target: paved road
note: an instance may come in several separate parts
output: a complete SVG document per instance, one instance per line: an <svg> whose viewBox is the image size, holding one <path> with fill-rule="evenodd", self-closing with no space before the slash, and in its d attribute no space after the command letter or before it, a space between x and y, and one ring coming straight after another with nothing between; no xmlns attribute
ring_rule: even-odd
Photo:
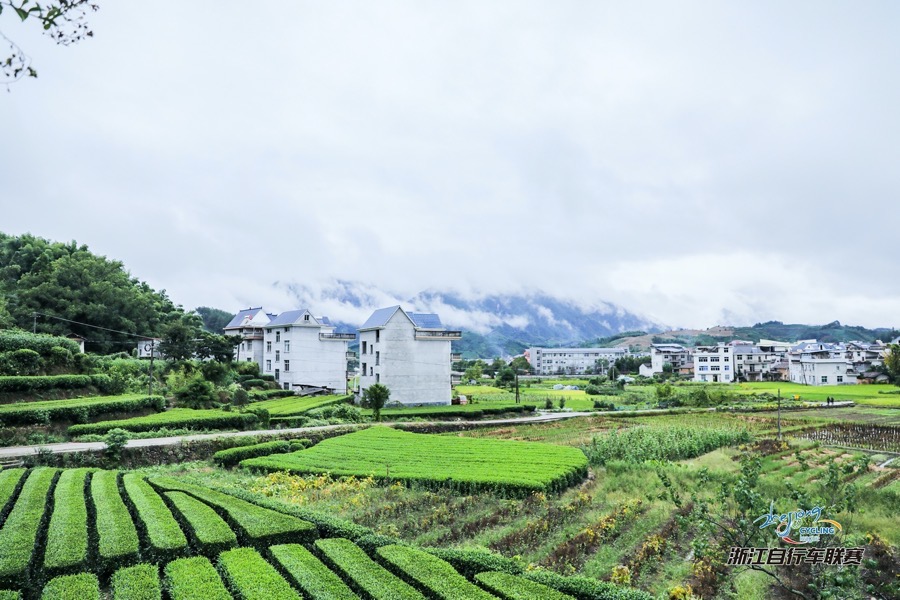
<svg viewBox="0 0 900 600"><path fill-rule="evenodd" d="M281 434L304 434L319 431L327 431L341 428L366 426L369 424L344 424L336 425L282 429L275 429L190 435L177 437L150 438L129 440L125 446L129 448L175 445L185 441L193 441L227 437ZM0 448L0 459L13 458L36 454L42 449L55 453L65 453L102 450L107 446L104 442L67 442L28 446L19 446ZM576 417L597 415L597 412L562 412L560 413L542 413L534 416L512 419L501 419L470 421L452 421L452 423L479 426L548 422ZM414 424L426 424L447 423L447 421L415 422ZM386 422L382 425L394 426L405 423Z"/></svg>

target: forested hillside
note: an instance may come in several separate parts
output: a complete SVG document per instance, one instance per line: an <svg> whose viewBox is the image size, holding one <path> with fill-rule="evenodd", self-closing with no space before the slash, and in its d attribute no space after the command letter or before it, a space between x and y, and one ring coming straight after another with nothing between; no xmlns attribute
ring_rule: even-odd
<svg viewBox="0 0 900 600"><path fill-rule="evenodd" d="M144 336L161 336L166 325L180 318L184 312L170 300L164 291L157 291L131 275L121 262L93 254L85 244L52 242L29 234L13 236L0 233L0 327L16 326L29 330L34 326L34 312ZM102 353L130 350L134 345L134 339L116 333L65 322L39 315L36 321L37 332L65 335L75 333L86 338L88 351Z"/></svg>

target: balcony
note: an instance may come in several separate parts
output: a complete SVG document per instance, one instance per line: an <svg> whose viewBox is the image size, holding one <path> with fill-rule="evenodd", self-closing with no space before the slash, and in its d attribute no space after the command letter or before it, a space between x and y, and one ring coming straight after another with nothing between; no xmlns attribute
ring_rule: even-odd
<svg viewBox="0 0 900 600"><path fill-rule="evenodd" d="M356 334L352 333L319 333L319 340L342 341L352 341L356 339Z"/></svg>
<svg viewBox="0 0 900 600"><path fill-rule="evenodd" d="M349 360L351 359L355 359L357 358L357 354L355 352L349 351L345 353L345 358Z"/></svg>
<svg viewBox="0 0 900 600"><path fill-rule="evenodd" d="M461 331L450 331L442 330L438 331L422 330L416 330L415 335L415 340L447 340L449 341L461 339Z"/></svg>
<svg viewBox="0 0 900 600"><path fill-rule="evenodd" d="M462 355L461 353L451 353L450 358L451 362L458 362L463 360Z"/></svg>

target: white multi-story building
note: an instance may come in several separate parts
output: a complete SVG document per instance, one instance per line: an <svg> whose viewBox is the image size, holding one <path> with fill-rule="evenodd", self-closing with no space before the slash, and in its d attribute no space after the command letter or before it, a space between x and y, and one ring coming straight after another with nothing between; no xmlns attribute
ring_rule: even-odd
<svg viewBox="0 0 900 600"><path fill-rule="evenodd" d="M445 330L437 314L408 312L398 306L376 310L359 330L360 392L379 382L390 389L389 403L399 403L407 405L446 405L451 403L451 341L461 339L461 332Z"/></svg>
<svg viewBox="0 0 900 600"><path fill-rule="evenodd" d="M667 363L671 363L675 372L688 368L692 363L691 351L678 344L651 344L650 352L651 360L650 366L642 365L639 369L640 374L648 377L663 372L663 366Z"/></svg>
<svg viewBox="0 0 900 600"><path fill-rule="evenodd" d="M788 355L790 380L795 383L810 385L828 385L857 384L857 374L852 364L846 356L846 349L843 344L821 343L811 340L806 340L794 347Z"/></svg>
<svg viewBox="0 0 900 600"><path fill-rule="evenodd" d="M734 371L732 359L732 347L723 343L719 343L715 346L699 346L693 351L694 381L703 382L717 382L730 383L734 381Z"/></svg>
<svg viewBox="0 0 900 600"><path fill-rule="evenodd" d="M736 341L730 344L732 348L732 359L735 381L747 381L754 382L779 379L781 374L775 370L775 366L786 353L777 352L773 346Z"/></svg>
<svg viewBox="0 0 900 600"><path fill-rule="evenodd" d="M263 350L264 328L275 316L264 311L262 307L243 309L236 314L224 329L226 335L240 335L243 341L235 347L235 360L242 362L246 361L257 362L262 370L263 358Z"/></svg>
<svg viewBox="0 0 900 600"><path fill-rule="evenodd" d="M347 393L347 373L348 343L357 337L352 333L335 333L335 328L326 317L315 317L306 309L282 312L264 326L264 347L261 371L274 376L276 382L286 390L301 392L314 388L324 388L333 393Z"/></svg>
<svg viewBox="0 0 900 600"><path fill-rule="evenodd" d="M548 375L553 374L582 374L595 372L598 361L605 361L606 368L613 365L616 360L629 355L629 350L625 348L552 348L534 347L528 349L527 355L534 374Z"/></svg>

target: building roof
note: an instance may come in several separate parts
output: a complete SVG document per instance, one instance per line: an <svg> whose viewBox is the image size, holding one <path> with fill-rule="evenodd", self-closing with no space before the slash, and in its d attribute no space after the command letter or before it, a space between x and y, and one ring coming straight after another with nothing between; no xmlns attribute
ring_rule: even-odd
<svg viewBox="0 0 900 600"><path fill-rule="evenodd" d="M443 329L443 326L438 315L434 313L411 313L407 313L417 327L425 329Z"/></svg>
<svg viewBox="0 0 900 600"><path fill-rule="evenodd" d="M238 328L243 326L244 320L248 318L251 319L255 318L258 313L262 311L262 307L251 308L253 307L239 311L224 329ZM268 315L270 318L274 315Z"/></svg>
<svg viewBox="0 0 900 600"><path fill-rule="evenodd" d="M291 325L299 320L303 314L308 313L307 309L297 309L283 312L276 316L271 322L265 326L267 327Z"/></svg>
<svg viewBox="0 0 900 600"><path fill-rule="evenodd" d="M394 306L375 310L363 325L359 328L360 330L380 327L384 327L397 310L402 310L398 304Z"/></svg>

